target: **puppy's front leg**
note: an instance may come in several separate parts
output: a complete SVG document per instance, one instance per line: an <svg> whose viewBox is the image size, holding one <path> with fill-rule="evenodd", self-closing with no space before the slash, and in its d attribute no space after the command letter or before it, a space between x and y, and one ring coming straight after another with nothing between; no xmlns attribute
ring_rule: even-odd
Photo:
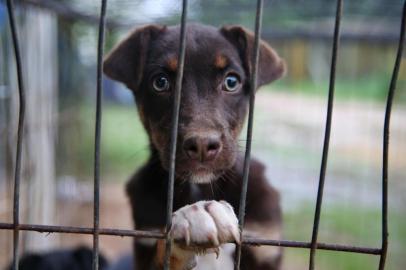
<svg viewBox="0 0 406 270"><path fill-rule="evenodd" d="M171 270L180 270L193 269L196 265L196 256L200 254L215 252L219 252L219 246L224 243L232 241L239 242L238 220L230 204L224 201L200 201L196 203L182 207L173 214L172 221L171 235L175 243L173 249L171 256ZM162 241L158 246L157 258L163 264L164 250L164 242Z"/></svg>

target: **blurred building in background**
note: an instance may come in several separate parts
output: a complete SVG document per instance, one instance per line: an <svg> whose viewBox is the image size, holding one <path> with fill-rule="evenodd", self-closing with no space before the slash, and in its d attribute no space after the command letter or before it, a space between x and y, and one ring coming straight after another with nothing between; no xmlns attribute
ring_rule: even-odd
<svg viewBox="0 0 406 270"><path fill-rule="evenodd" d="M92 215L93 136L94 132L97 28L100 1L80 0L16 0L28 106L23 161L22 222L91 227ZM320 242L380 246L380 185L381 147L384 103L394 62L403 0L345 0L338 65L332 139L321 226ZM292 240L310 240L323 136L335 7L335 1L315 0L268 0L265 4L262 36L286 59L289 71L286 78L259 91L257 98L253 153L267 165L269 177L282 194L285 224L285 238ZM131 93L124 86L104 78L105 102L102 141L102 189L101 222L104 227L131 228L131 219L123 190L124 182L148 156L148 143L136 113ZM12 189L17 117L17 100L15 66L5 4L2 0L0 9L0 222L10 221L12 212ZM396 94L391 137L390 206L390 245L388 269L401 269L406 263L402 251L406 249L406 200L403 195L406 191L406 121L406 71L403 60ZM175 24L179 21L181 2L174 0L109 0L106 42L106 52L132 28L148 23ZM255 1L245 0L190 0L189 20L215 25L241 24L253 30ZM366 255L335 254L320 251L318 255L320 269L370 269L375 267L377 259ZM91 242L91 238L23 233L24 250L43 249ZM107 255L114 258L130 249L130 239L102 238L101 245ZM287 250L285 258L286 269L304 269L307 264L307 251ZM0 230L0 246L9 248L0 249L0 269L11 257L11 234Z"/></svg>

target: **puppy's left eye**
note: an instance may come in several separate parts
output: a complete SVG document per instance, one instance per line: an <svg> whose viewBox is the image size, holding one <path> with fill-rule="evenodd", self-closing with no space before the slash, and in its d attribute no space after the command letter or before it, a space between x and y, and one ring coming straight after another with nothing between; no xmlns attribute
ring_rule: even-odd
<svg viewBox="0 0 406 270"><path fill-rule="evenodd" d="M223 90L230 92L234 92L238 90L240 86L241 83L239 77L235 75L228 75L224 80L224 85Z"/></svg>
<svg viewBox="0 0 406 270"><path fill-rule="evenodd" d="M160 92L166 91L169 90L170 85L168 77L163 74L161 74L157 76L153 79L152 85L155 91Z"/></svg>

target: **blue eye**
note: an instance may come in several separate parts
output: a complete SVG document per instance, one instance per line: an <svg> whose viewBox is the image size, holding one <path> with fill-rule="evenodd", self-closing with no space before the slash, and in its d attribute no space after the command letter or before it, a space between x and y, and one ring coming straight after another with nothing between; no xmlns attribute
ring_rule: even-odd
<svg viewBox="0 0 406 270"><path fill-rule="evenodd" d="M233 92L239 89L240 85L240 79L235 75L229 75L225 78L224 83L224 90L229 92Z"/></svg>
<svg viewBox="0 0 406 270"><path fill-rule="evenodd" d="M169 90L170 85L169 80L165 75L161 74L157 76L153 79L153 81L152 85L155 91L160 92Z"/></svg>

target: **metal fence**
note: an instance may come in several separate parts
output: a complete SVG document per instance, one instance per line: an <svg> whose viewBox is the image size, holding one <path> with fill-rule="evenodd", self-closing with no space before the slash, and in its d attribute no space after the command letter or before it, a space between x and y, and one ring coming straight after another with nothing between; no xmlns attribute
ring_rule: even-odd
<svg viewBox="0 0 406 270"><path fill-rule="evenodd" d="M175 168L177 135L186 42L185 34L188 4L188 0L183 0L182 9L179 57L179 68L176 79L176 84L173 104L174 108L172 119L170 169L168 191L166 231L162 233L136 230L122 230L111 228L100 228L99 222L100 212L99 206L100 198L100 149L102 106L102 61L106 20L107 0L101 0L101 7L99 23L98 49L97 60L97 86L95 128L94 177L94 215L92 228L27 224L20 224L19 213L22 146L25 110L25 93L19 43L15 18L13 0L7 0L7 6L16 62L19 97L19 113L14 180L13 223L0 223L0 230L13 230L13 259L12 270L18 270L20 231L31 231L53 233L92 234L93 238L93 269L98 270L99 244L99 235L105 235L124 236L138 238L153 238L166 240L166 252L165 269L170 269L170 261L171 241L169 232L171 227L171 218L173 210L173 192L175 177ZM381 247L362 247L318 242L318 234L328 156L332 120L336 66L340 37L340 24L342 16L343 0L337 0L334 35L333 39L329 89L323 149L311 242L241 237L241 244L237 244L235 260L235 269L240 269L241 245L262 245L310 249L310 256L309 269L315 269L315 254L317 249L367 254L380 256L379 270L384 270L388 246L388 155L390 122L392 105L403 51L406 22L406 1L403 6L398 49L396 59L388 92L383 131L382 182L382 242ZM259 55L259 42L260 38L263 4L263 0L257 0L256 14L254 51L252 58L253 71L250 80L251 85L246 148L244 161L243 182L239 211L239 225L242 237L249 170L254 113L255 93Z"/></svg>

